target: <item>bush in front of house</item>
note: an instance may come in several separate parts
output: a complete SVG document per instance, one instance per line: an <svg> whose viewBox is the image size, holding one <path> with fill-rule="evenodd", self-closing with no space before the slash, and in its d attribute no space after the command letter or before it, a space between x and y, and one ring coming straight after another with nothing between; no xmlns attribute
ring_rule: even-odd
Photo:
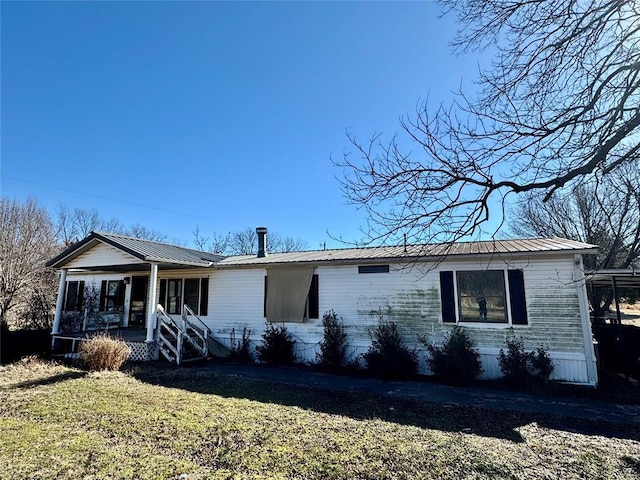
<svg viewBox="0 0 640 480"><path fill-rule="evenodd" d="M415 375L417 371L417 355L415 351L408 348L403 341L394 322L386 320L380 315L377 327L370 332L372 343L367 352L362 355L366 365L367 370L374 375L384 378L402 379L411 377Z"/></svg>
<svg viewBox="0 0 640 480"><path fill-rule="evenodd" d="M437 346L427 342L423 336L418 339L426 346L429 355L426 359L426 363L436 377L448 384L457 385L463 385L471 383L483 371L478 350L474 348L473 343L465 330L457 324L446 336L442 346Z"/></svg>
<svg viewBox="0 0 640 480"><path fill-rule="evenodd" d="M253 361L250 350L250 338L251 330L246 327L244 327L242 331L241 339L237 340L235 330L233 327L230 334L230 349L229 360L240 363L250 363Z"/></svg>
<svg viewBox="0 0 640 480"><path fill-rule="evenodd" d="M322 318L323 330L323 339L320 343L320 351L317 355L317 364L321 369L332 372L338 372L343 370L347 365L347 338L343 322L338 317L335 311L331 310L324 313Z"/></svg>
<svg viewBox="0 0 640 480"><path fill-rule="evenodd" d="M267 321L265 331L262 336L262 343L256 347L256 354L259 361L267 364L276 366L293 364L295 359L294 352L294 341L284 324L280 325L276 325Z"/></svg>
<svg viewBox="0 0 640 480"><path fill-rule="evenodd" d="M547 350L541 346L534 351L528 352L525 351L522 337L516 337L512 333L505 339L506 347L506 351L501 348L498 356L499 365L505 381L510 386L524 388L543 386L547 384L554 367Z"/></svg>
<svg viewBox="0 0 640 480"><path fill-rule="evenodd" d="M89 370L94 371L118 371L124 363L129 357L131 353L131 349L123 340L119 339L111 338L103 334L98 334L85 341L81 342L79 348L79 354L81 358L86 364Z"/></svg>

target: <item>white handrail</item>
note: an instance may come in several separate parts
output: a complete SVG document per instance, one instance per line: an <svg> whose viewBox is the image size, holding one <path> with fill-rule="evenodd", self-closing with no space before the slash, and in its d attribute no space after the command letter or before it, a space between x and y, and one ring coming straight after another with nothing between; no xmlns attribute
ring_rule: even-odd
<svg viewBox="0 0 640 480"><path fill-rule="evenodd" d="M188 315L190 315L195 318L200 325L199 325L202 330L206 333L210 331L209 327L197 316L189 306L185 304L183 307L182 317L185 321L189 323L193 323L189 318L188 320Z"/></svg>

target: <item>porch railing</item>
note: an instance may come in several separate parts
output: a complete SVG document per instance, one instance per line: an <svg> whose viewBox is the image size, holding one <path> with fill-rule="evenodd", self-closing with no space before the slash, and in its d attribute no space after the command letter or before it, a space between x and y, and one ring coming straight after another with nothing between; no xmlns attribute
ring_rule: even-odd
<svg viewBox="0 0 640 480"><path fill-rule="evenodd" d="M162 306L158 304L156 316L157 320L156 337L160 353L168 360L179 365L183 362L207 358L208 354L208 339L211 331L192 310L185 306L182 313L181 320L177 321L167 313Z"/></svg>
<svg viewBox="0 0 640 480"><path fill-rule="evenodd" d="M207 325L186 305L183 305L182 317L184 328L184 333L185 337L196 350L202 358L206 358L208 355L208 341L211 331Z"/></svg>
<svg viewBox="0 0 640 480"><path fill-rule="evenodd" d="M156 335L159 351L168 361L173 362L179 365L182 360L183 341L182 326L175 322L173 318L167 314L161 305L157 305L156 316L157 322Z"/></svg>

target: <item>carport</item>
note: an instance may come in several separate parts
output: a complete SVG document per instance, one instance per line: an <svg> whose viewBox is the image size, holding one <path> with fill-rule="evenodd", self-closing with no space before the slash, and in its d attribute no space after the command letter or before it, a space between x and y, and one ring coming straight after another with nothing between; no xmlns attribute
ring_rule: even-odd
<svg viewBox="0 0 640 480"><path fill-rule="evenodd" d="M593 318L592 325L593 334L598 343L598 366L600 370L605 370L624 375L627 380L631 376L640 381L640 327L633 325L624 325L620 307L620 289L640 289L640 271L633 269L609 269L589 273L586 277L586 283L590 298L596 288L610 288L615 306L615 318L608 318L609 324L599 319Z"/></svg>

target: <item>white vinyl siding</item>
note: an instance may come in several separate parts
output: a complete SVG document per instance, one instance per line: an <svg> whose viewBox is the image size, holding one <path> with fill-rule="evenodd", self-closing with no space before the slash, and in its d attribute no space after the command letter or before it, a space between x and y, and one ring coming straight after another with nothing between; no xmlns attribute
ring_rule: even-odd
<svg viewBox="0 0 640 480"><path fill-rule="evenodd" d="M129 254L104 243L99 243L86 252L80 255L65 265L65 268L73 269L100 266L113 266L120 265L141 264L143 261Z"/></svg>

